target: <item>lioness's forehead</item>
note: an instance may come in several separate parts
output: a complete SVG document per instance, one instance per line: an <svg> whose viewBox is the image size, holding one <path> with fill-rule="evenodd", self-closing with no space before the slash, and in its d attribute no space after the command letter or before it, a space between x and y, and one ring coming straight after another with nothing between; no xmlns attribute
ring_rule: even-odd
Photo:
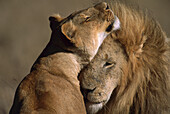
<svg viewBox="0 0 170 114"><path fill-rule="evenodd" d="M90 20L94 19L94 17L96 17L99 13L99 11L93 7L92 7L78 11L76 11L63 20L63 24L64 23L70 20L71 20L75 23L73 24L79 24L84 21L85 21L86 18L89 17L92 19ZM95 18L96 19L99 21L98 18Z"/></svg>
<svg viewBox="0 0 170 114"><path fill-rule="evenodd" d="M72 17L74 17L78 16L78 17L83 15L90 16L97 14L99 11L93 7L89 7L91 8L86 9L76 12L75 11L72 15Z"/></svg>

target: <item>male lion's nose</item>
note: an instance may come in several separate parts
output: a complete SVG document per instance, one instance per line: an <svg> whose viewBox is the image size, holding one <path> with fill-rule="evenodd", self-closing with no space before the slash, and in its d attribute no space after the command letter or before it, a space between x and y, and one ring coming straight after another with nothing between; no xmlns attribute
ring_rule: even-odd
<svg viewBox="0 0 170 114"><path fill-rule="evenodd" d="M99 3L96 5L95 6L96 9L101 10L105 10L109 9L109 7L107 3L106 2L102 2L100 3Z"/></svg>

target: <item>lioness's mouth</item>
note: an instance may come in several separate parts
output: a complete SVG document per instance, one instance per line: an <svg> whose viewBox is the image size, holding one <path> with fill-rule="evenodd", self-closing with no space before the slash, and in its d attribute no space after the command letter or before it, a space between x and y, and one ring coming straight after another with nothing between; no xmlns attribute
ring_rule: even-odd
<svg viewBox="0 0 170 114"><path fill-rule="evenodd" d="M114 22L113 22L106 28L106 32L111 32L113 29L114 31L120 29L120 21L117 16L114 16Z"/></svg>
<svg viewBox="0 0 170 114"><path fill-rule="evenodd" d="M106 32L111 32L113 28L113 23L114 25L113 21L106 29Z"/></svg>

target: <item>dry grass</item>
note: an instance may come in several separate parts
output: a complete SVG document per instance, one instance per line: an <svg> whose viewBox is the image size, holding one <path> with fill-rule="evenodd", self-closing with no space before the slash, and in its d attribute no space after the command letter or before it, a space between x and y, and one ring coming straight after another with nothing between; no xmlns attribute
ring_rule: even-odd
<svg viewBox="0 0 170 114"><path fill-rule="evenodd" d="M48 20L49 16L54 13L59 13L63 16L68 16L71 12L88 7L92 4L90 0L49 0L51 1L43 0L18 0L4 1L0 0L0 12L1 16L0 21L0 60L1 58L0 67L0 114L7 114L11 106L15 90L17 86L24 76L29 73L30 68L33 63L45 46L49 40L50 36L50 30ZM170 18L169 14L170 6L170 1L166 0L162 1L163 0L138 0L142 6L150 9L161 24L163 28L167 33L168 36L170 36ZM102 1L100 0L92 0L95 1ZM128 0L133 2L134 0Z"/></svg>

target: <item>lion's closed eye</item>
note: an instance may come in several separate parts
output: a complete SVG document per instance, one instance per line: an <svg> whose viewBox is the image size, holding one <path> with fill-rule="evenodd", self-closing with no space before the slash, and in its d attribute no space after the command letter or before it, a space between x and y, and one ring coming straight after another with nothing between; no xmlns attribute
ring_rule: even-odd
<svg viewBox="0 0 170 114"><path fill-rule="evenodd" d="M106 63L102 66L107 69L108 68L114 67L116 64L115 62L104 62Z"/></svg>
<svg viewBox="0 0 170 114"><path fill-rule="evenodd" d="M90 15L84 14L80 14L80 20L82 20L81 24L82 23L90 21L91 17Z"/></svg>
<svg viewBox="0 0 170 114"><path fill-rule="evenodd" d="M88 15L85 19L85 23L86 22L90 21L91 17L89 16Z"/></svg>

